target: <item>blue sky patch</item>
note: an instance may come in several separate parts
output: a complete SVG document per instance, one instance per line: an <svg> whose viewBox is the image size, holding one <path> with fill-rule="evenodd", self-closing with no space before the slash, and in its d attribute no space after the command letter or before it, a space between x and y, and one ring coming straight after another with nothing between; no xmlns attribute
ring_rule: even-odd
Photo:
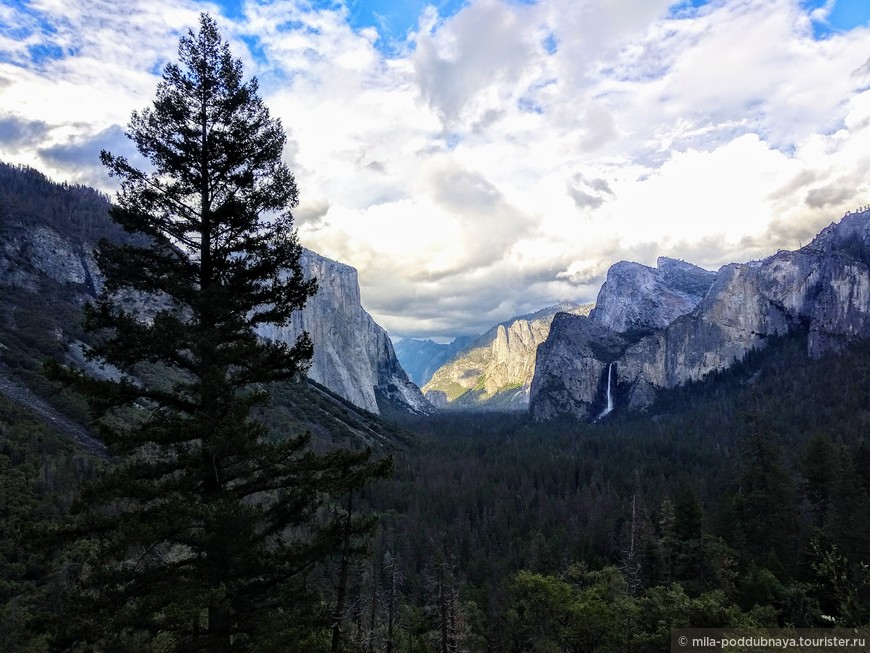
<svg viewBox="0 0 870 653"><path fill-rule="evenodd" d="M543 106L531 98L525 97L521 97L517 103L518 108L525 113L543 114L544 110Z"/></svg>
<svg viewBox="0 0 870 653"><path fill-rule="evenodd" d="M220 0L220 4L222 8L222 14L226 17L232 19L240 19L244 17L244 13L243 8L244 4L244 0Z"/></svg>
<svg viewBox="0 0 870 653"><path fill-rule="evenodd" d="M251 35L243 35L239 37L245 44L252 57L259 61L264 62L267 60L265 53L260 43L259 38Z"/></svg>
<svg viewBox="0 0 870 653"><path fill-rule="evenodd" d="M0 33L13 41L24 41L32 36L36 32L40 33L44 42L27 47L27 55L32 62L38 66L47 61L59 59L65 56L63 49L47 40L53 35L57 33L55 26L49 21L49 17L32 8L29 2L22 0L6 0L22 19L19 24L0 23ZM0 51L0 61L21 64L20 58L9 52Z"/></svg>
<svg viewBox="0 0 870 653"><path fill-rule="evenodd" d="M674 3L670 7L668 13L670 17L679 18L693 15L697 9L710 3L709 0L682 0Z"/></svg>
<svg viewBox="0 0 870 653"><path fill-rule="evenodd" d="M465 0L348 0L348 19L351 26L357 30L373 26L377 29L383 43L378 42L379 47L384 46L391 41L404 41L408 33L417 29L419 19L427 5L435 5L441 18L452 16L468 3Z"/></svg>
<svg viewBox="0 0 870 653"><path fill-rule="evenodd" d="M835 0L832 10L825 20L817 20L813 22L814 35L816 39L822 39L835 34L870 25L870 0ZM670 17L675 18L690 17L696 14L697 10L709 4L712 0L681 0L671 5L668 13ZM808 13L826 6L826 0L801 0L801 5Z"/></svg>
<svg viewBox="0 0 870 653"><path fill-rule="evenodd" d="M835 34L870 25L870 0L837 0L825 21L814 21L814 35L818 40ZM825 6L825 0L804 0L803 5L809 12Z"/></svg>
<svg viewBox="0 0 870 653"><path fill-rule="evenodd" d="M64 57L64 53L63 49L56 45L51 43L41 43L43 44L32 45L28 47L28 52L33 62L38 65L44 63L49 60L57 60Z"/></svg>
<svg viewBox="0 0 870 653"><path fill-rule="evenodd" d="M556 53L558 49L558 42L554 34L550 33L541 43L548 54L552 55Z"/></svg>
<svg viewBox="0 0 870 653"><path fill-rule="evenodd" d="M446 145L448 150L452 151L457 147L462 140L461 136L454 132L447 132L443 134L443 139Z"/></svg>

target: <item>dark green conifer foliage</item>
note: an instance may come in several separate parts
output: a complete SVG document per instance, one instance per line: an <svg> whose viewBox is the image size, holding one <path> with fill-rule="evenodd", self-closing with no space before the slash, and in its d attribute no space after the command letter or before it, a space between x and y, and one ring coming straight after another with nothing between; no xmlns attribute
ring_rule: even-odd
<svg viewBox="0 0 870 653"><path fill-rule="evenodd" d="M746 547L757 563L763 563L772 554L791 573L796 554L797 514L797 501L793 480L782 460L782 454L755 418L754 430L742 438L738 476L739 490L737 506L743 532L746 538Z"/></svg>
<svg viewBox="0 0 870 653"><path fill-rule="evenodd" d="M73 614L66 615L62 644L91 641L104 650L317 650L327 631L301 628L301 614L315 612L319 601L301 587L303 572L338 549L349 528L339 511L326 504L386 473L390 462L372 462L368 451L339 451L318 455L307 450L308 435L272 434L256 419L256 409L268 401L268 384L290 380L305 370L313 349L307 334L292 345L258 339L254 328L265 323L285 324L316 290L316 283L303 278L291 212L298 202L294 177L281 159L286 137L258 96L256 80L243 82L241 62L233 59L212 18L202 14L199 32L180 39L179 63L167 65L152 106L132 116L128 134L151 164L151 171L141 171L125 159L103 151L101 160L122 183L112 218L135 236L130 244L101 243L98 261L106 279L103 293L86 312L86 326L100 337L90 356L119 370L121 378L99 379L54 367L55 377L65 377L87 395L114 460L107 473L87 488L66 536L95 553L82 572ZM351 528L358 536L367 526L356 518Z"/></svg>

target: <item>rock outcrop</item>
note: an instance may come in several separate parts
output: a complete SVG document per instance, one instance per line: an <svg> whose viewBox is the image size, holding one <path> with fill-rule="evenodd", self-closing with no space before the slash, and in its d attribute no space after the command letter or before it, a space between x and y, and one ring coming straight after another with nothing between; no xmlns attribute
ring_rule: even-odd
<svg viewBox="0 0 870 653"><path fill-rule="evenodd" d="M559 313L553 319L549 337L538 348L536 366L530 388L531 406L535 419L546 420L568 415L587 417L591 406L603 404L606 386L602 383L606 377L608 364L622 356L629 342L618 333L585 316Z"/></svg>
<svg viewBox="0 0 870 653"><path fill-rule="evenodd" d="M612 266L598 295L595 307L590 314L590 319L612 330L622 333L664 328L679 316L688 313L696 307L714 282L716 274L685 262L660 256L655 269L633 262L621 261Z"/></svg>
<svg viewBox="0 0 870 653"><path fill-rule="evenodd" d="M553 318L557 313L588 314L591 305L582 306L564 303L497 325L474 341L460 354L438 369L422 390L435 406L456 408L495 408L523 410L527 408L538 345L546 340Z"/></svg>
<svg viewBox="0 0 870 653"><path fill-rule="evenodd" d="M318 293L308 300L304 310L293 315L289 327L265 327L259 331L263 337L294 342L303 331L308 331L314 344L314 356L307 376L358 406L375 413L379 413L378 396L404 404L414 412L429 412L431 407L417 387L408 378L398 361L389 336L361 306L357 271L352 267L305 250L301 262L307 276L315 276L318 281Z"/></svg>
<svg viewBox="0 0 870 653"><path fill-rule="evenodd" d="M94 259L94 250L97 237L123 238L125 234L108 219L109 200L91 189L54 184L35 171L0 165L0 324L14 324L17 301L25 301L28 293L40 292L45 283L54 284L57 294L76 308L94 298L102 287L102 277ZM410 382L397 359L388 335L362 307L356 269L303 249L301 264L307 275L318 277L319 291L293 319L288 328L263 328L261 336L294 340L303 329L310 333L316 348L309 377L359 407L375 413L379 412L378 400L396 403L415 413L433 410L416 385ZM126 308L146 318L164 306L160 303L128 292L122 298ZM81 342L73 342L68 355L71 362L81 361ZM19 188L26 188L31 196L45 198L41 203L15 195ZM52 337L65 338L68 325L60 324ZM30 206L48 206L46 215Z"/></svg>
<svg viewBox="0 0 870 653"><path fill-rule="evenodd" d="M574 324L584 318L566 316L556 322L539 354L530 403L533 416L538 420L566 414L583 420L594 414L600 401L601 370L614 361L620 398L632 408L644 408L654 401L656 388L671 388L728 367L754 349L764 347L768 339L805 328L808 333L807 355L817 357L829 350L838 350L854 339L870 336L870 211L848 215L839 223L829 226L808 245L797 251L781 251L761 261L723 266L698 304L678 315L661 310L662 305L677 306L670 295L649 281L648 271L635 275L642 282L634 288L623 277L626 266L618 263L614 277L621 281L602 291L606 302L621 309L596 311L587 321L623 337L623 349L601 349L595 354L592 342L605 337L600 330ZM671 315L670 322L640 336L638 328L648 326ZM572 350L582 362L566 364ZM616 288L624 289L613 301ZM628 305L649 307L641 311Z"/></svg>
<svg viewBox="0 0 870 653"><path fill-rule="evenodd" d="M38 287L40 278L45 277L60 283L82 284L88 292L95 294L101 286L101 276L92 255L92 248L90 244L62 237L54 229L41 225L28 228L22 224L8 226L4 231L3 248L0 254L0 269L4 270L3 283L18 286L34 292Z"/></svg>
<svg viewBox="0 0 870 653"><path fill-rule="evenodd" d="M407 373L411 381L420 387L424 386L441 366L463 351L475 340L475 336L461 336L446 344L437 343L431 340L423 340L408 338L402 340L394 344L396 355L402 367Z"/></svg>

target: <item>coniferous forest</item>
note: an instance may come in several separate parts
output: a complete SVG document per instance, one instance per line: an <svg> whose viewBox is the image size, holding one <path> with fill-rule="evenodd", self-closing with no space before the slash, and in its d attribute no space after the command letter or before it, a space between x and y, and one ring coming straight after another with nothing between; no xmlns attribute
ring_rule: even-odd
<svg viewBox="0 0 870 653"><path fill-rule="evenodd" d="M106 152L102 160L123 183L109 223L100 217L108 200L87 188L53 186L34 171L0 168L0 183L19 186L14 204L0 197L0 217L26 220L29 213L103 242L99 258L107 289L80 317L61 299L63 287L46 285L25 301L10 290L2 299L4 309L2 379L15 379L73 420L93 422L108 451L78 447L60 425L0 396L0 651L248 651L477 653L669 651L673 627L858 627L870 625L870 342L856 342L846 353L808 360L805 333L783 337L723 372L666 393L644 414L617 409L603 423L533 422L524 413L466 412L378 417L298 379L312 353L306 338L292 345L260 342L252 333L257 323L285 321L316 289L301 279L291 213L297 194L292 174L279 159L286 139L206 15L198 31L181 40L180 63L168 66L153 107L134 115L130 130L154 171L145 173ZM60 364L62 346L49 335L54 321L91 345L91 360L109 362L121 375L96 377ZM117 297L127 291L157 298L146 323Z"/></svg>
<svg viewBox="0 0 870 653"><path fill-rule="evenodd" d="M800 337L781 341L718 377L672 392L652 415L619 415L606 424L537 425L516 414L457 413L404 422L392 450L393 474L346 498L338 513L378 517L373 532L353 537L305 574L305 585L312 592L299 602L307 611L305 644L296 650L332 650L334 625L339 630L337 651L669 651L671 628L684 626L787 627L866 626L870 618L870 570L865 562L870 545L870 448L867 441L870 344L859 344L847 355L807 361ZM40 539L46 524L63 523L82 486L107 465L3 399L2 418L2 611L3 650L46 650L53 626L83 568L74 553L48 557ZM138 639L130 650L154 650Z"/></svg>

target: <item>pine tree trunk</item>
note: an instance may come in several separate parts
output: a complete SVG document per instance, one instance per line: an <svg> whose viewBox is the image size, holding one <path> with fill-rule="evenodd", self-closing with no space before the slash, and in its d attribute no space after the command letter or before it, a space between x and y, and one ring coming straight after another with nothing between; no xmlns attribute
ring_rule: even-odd
<svg viewBox="0 0 870 653"><path fill-rule="evenodd" d="M209 628L208 632L209 650L216 651L231 651L230 623L230 610L228 605L224 602L218 602L210 605L208 610L209 616Z"/></svg>
<svg viewBox="0 0 870 653"><path fill-rule="evenodd" d="M345 607L350 561L350 541L351 521L353 505L353 491L348 496L348 504L343 537L343 543L342 558L335 610L333 616L331 653L339 653L342 647L341 624Z"/></svg>
<svg viewBox="0 0 870 653"><path fill-rule="evenodd" d="M449 653L448 646L448 609L446 591L446 582L444 576L444 566L439 564L438 581L438 594L441 640L441 653Z"/></svg>
<svg viewBox="0 0 870 653"><path fill-rule="evenodd" d="M386 653L393 653L394 639L395 606L396 596L396 579L395 566L393 561L390 570L390 588L388 602L387 644Z"/></svg>

